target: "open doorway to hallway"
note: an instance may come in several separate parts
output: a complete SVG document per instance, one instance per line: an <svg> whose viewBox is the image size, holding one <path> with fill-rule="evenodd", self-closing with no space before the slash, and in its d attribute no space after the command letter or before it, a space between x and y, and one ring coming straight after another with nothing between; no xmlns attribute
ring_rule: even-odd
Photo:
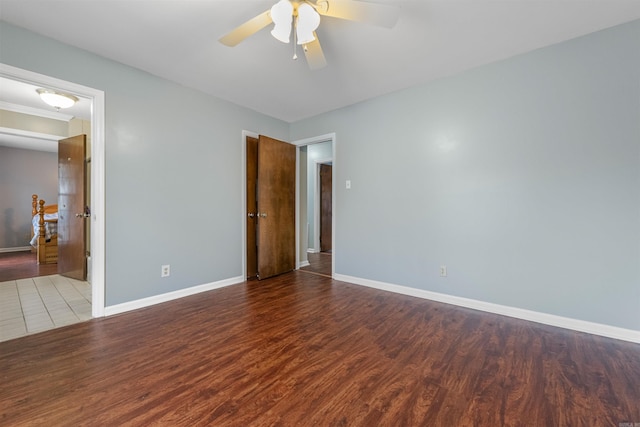
<svg viewBox="0 0 640 427"><path fill-rule="evenodd" d="M335 136L331 134L305 140L293 142L298 146L298 201L297 205L298 213L298 267L301 271L314 273L332 277L334 272L335 243L334 210L335 202L333 172L335 145Z"/></svg>

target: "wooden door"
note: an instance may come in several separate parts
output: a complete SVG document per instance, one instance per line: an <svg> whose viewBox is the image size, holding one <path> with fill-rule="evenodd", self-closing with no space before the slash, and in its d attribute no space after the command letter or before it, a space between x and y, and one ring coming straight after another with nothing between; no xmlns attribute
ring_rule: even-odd
<svg viewBox="0 0 640 427"><path fill-rule="evenodd" d="M246 278L254 278L258 276L257 253L257 219L256 215L257 211L257 179L258 157L258 138L248 137L246 139L246 207L247 211L246 226L246 251L247 249L246 260L247 264L246 269Z"/></svg>
<svg viewBox="0 0 640 427"><path fill-rule="evenodd" d="M295 269L295 172L296 150L294 145L263 136L259 136L258 143L257 192L257 262L258 278L263 279Z"/></svg>
<svg viewBox="0 0 640 427"><path fill-rule="evenodd" d="M86 280L85 216L85 207L86 189L85 184L86 166L86 135L79 135L59 141L58 148L58 183L59 187L58 206L58 270L61 275L80 280Z"/></svg>
<svg viewBox="0 0 640 427"><path fill-rule="evenodd" d="M321 252L328 252L332 250L332 165L321 164L320 168L320 248Z"/></svg>

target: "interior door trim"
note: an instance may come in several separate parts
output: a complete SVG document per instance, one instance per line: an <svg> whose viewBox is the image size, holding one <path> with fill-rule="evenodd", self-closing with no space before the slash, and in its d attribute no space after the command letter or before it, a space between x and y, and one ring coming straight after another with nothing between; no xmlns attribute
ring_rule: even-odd
<svg viewBox="0 0 640 427"><path fill-rule="evenodd" d="M240 275L246 280L247 264L247 229L246 220L247 208L246 199L247 195L246 188L247 183L246 180L246 159L247 155L246 144L246 137L259 138L259 133L246 130L242 130L241 135L241 159L240 176L242 193L240 211L240 218L242 218L241 241L241 256L242 262Z"/></svg>

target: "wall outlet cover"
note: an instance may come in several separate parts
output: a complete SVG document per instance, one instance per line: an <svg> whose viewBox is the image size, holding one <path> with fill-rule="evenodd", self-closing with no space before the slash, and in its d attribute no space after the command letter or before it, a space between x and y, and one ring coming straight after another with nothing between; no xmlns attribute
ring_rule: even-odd
<svg viewBox="0 0 640 427"><path fill-rule="evenodd" d="M162 265L161 268L161 277L169 277L170 275L170 265Z"/></svg>

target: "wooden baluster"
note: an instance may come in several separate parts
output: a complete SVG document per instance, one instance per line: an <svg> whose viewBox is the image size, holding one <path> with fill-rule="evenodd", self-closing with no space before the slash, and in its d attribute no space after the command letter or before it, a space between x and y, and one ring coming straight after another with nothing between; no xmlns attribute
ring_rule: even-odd
<svg viewBox="0 0 640 427"><path fill-rule="evenodd" d="M33 194L32 197L32 217L35 216L38 212L38 206L37 201L38 197L37 194Z"/></svg>
<svg viewBox="0 0 640 427"><path fill-rule="evenodd" d="M37 252L38 264L46 264L46 236L44 214L45 216L44 207L45 201L41 199L39 202L39 222L38 220L39 228L39 235L37 245Z"/></svg>

